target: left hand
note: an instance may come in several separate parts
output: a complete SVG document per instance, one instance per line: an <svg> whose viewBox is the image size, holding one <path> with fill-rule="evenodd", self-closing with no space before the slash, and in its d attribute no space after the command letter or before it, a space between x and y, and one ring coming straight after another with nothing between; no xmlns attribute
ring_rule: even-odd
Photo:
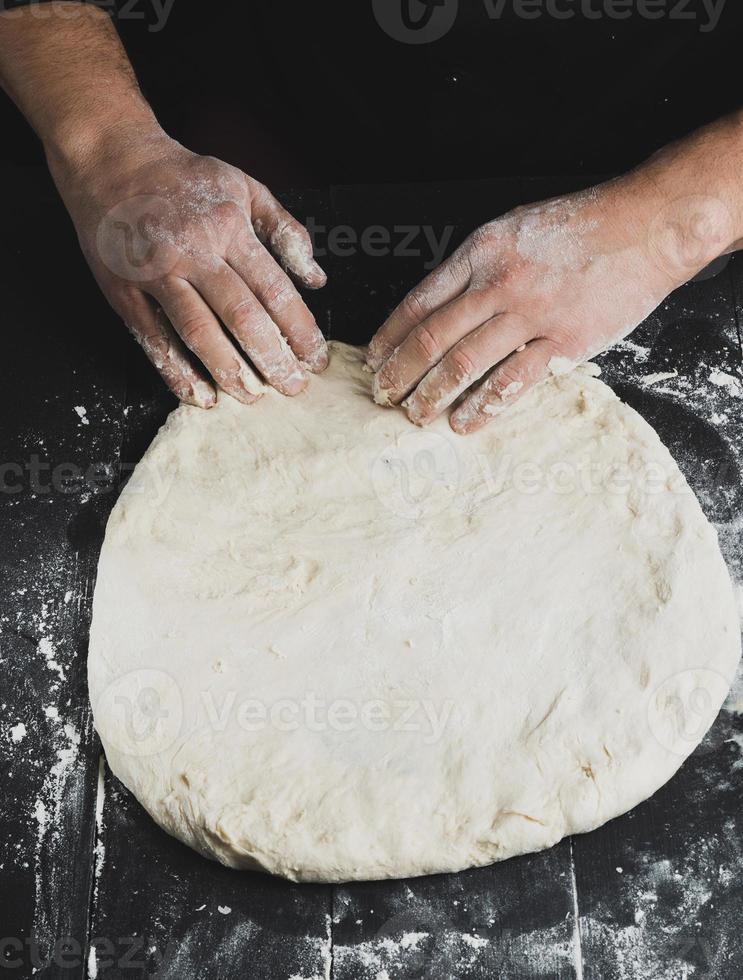
<svg viewBox="0 0 743 980"><path fill-rule="evenodd" d="M635 173L584 192L517 209L475 231L453 255L411 291L374 336L369 346L368 363L375 372L374 395L379 404L403 404L412 423L426 425L464 396L449 418L453 431L464 434L477 430L550 373L560 373L600 352L630 333L671 291L692 276L723 249L725 230L714 231L707 220L710 242L690 242L682 235L669 245L666 235L676 233L676 225L663 225L667 202L659 198L652 182Z"/></svg>

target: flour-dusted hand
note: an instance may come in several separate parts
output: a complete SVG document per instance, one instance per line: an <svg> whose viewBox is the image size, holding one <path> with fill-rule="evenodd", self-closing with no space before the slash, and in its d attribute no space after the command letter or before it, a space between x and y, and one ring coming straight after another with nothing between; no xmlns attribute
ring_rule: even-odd
<svg viewBox="0 0 743 980"><path fill-rule="evenodd" d="M326 342L289 276L312 289L324 285L325 275L313 259L309 234L276 200L262 184L222 161L192 153L166 135L144 99L110 18L92 4L47 4L49 17L38 17L32 5L0 17L0 82L34 126L42 141L53 176L76 227L83 250L106 297L127 324L172 390L183 400L204 407L215 404L215 385L246 404L260 396L264 381L286 395L295 395L307 385L307 371L321 371L327 364Z"/></svg>
<svg viewBox="0 0 743 980"><path fill-rule="evenodd" d="M373 392L379 404L403 404L411 421L423 426L454 405L449 424L458 433L469 433L481 427L552 372L557 374L609 347L634 329L669 293L734 244L740 233L731 207L722 196L711 197L684 191L684 181L662 179L674 161L658 158L641 170L581 193L520 208L476 230L451 257L410 292L370 342L367 362L376 373ZM671 158L680 151L665 151Z"/></svg>
<svg viewBox="0 0 743 980"><path fill-rule="evenodd" d="M58 184L77 229L82 248L102 290L174 392L184 401L207 407L215 402L215 393L205 371L217 386L246 404L260 396L263 380L285 395L295 395L307 385L307 371L322 371L328 363L324 338L288 273L310 288L322 286L326 277L313 258L309 234L276 200L264 185L218 159L196 155L159 132L140 138L114 159L95 157L73 173L57 174ZM185 351L190 350L204 370L196 367Z"/></svg>

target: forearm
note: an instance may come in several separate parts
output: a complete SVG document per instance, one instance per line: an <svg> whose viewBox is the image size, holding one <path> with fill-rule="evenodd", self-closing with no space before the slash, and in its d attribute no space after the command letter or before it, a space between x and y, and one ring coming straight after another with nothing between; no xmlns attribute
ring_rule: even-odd
<svg viewBox="0 0 743 980"><path fill-rule="evenodd" d="M139 89L133 70L116 32L107 15L92 6L70 3L53 3L44 8L24 8L0 14L0 83L29 121L42 141L52 171L83 167L87 159L100 155L101 147L114 136L125 140L127 132L141 139L158 128L155 117Z"/></svg>
<svg viewBox="0 0 743 980"><path fill-rule="evenodd" d="M677 285L720 255L743 247L743 111L721 119L683 139L664 148L630 174L628 179L640 181L657 211L650 223L651 246L679 259Z"/></svg>

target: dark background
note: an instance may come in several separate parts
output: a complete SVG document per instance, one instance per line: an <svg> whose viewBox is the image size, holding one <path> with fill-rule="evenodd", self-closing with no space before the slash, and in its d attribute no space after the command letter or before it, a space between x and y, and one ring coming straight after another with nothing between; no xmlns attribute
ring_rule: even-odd
<svg viewBox="0 0 743 980"><path fill-rule="evenodd" d="M119 28L146 92L166 129L190 148L224 158L277 189L288 187L536 175L611 174L631 167L664 144L741 105L740 45L743 34L743 3L726 0L718 25L710 30L710 15L702 0L650 1L663 16L655 20L611 5L645 0L555 0L558 10L576 10L574 18L560 21L544 12L532 20L519 15L518 0L507 0L500 18L489 18L485 0L459 0L456 19L442 38L426 44L401 43L382 29L370 0L207 2L176 0L161 30L150 0L117 0ZM1 156L21 164L39 160L39 148L23 121L4 101L0 107ZM400 0L381 3L392 23L399 18ZM605 4L604 17L590 19ZM491 216L484 202L483 221ZM415 0L412 13L424 9Z"/></svg>
<svg viewBox="0 0 743 980"><path fill-rule="evenodd" d="M22 468L17 490L0 495L0 943L0 977L109 980L154 977L164 980L310 980L495 980L739 980L743 974L743 803L741 690L677 776L645 803L593 833L565 840L549 851L454 875L346 886L303 886L218 866L166 836L106 768L90 714L85 680L88 634L97 560L108 515L124 480L175 403L97 290L47 173L38 143L12 107L0 100L0 292L4 341L0 353L0 462ZM169 132L194 149L223 157L270 184L299 218L358 229L401 222L453 228L452 247L477 225L524 202L561 193L632 165L664 143L739 105L742 4L729 0L718 29L706 33L690 21L488 20L481 2L460 2L460 14L448 34L430 45L404 45L382 32L368 2L200 4L177 0L164 31L148 32L146 20L119 24L148 95ZM719 533L723 552L737 583L743 578L743 435L740 428L743 260L739 256L678 291L627 341L601 357L605 380L661 433ZM421 273L421 259L374 255L328 256L329 285L308 299L326 335L363 342ZM663 385L648 385L654 373L677 372ZM22 721L28 733L17 742L8 733ZM715 371L734 380L725 387L711 381Z"/></svg>

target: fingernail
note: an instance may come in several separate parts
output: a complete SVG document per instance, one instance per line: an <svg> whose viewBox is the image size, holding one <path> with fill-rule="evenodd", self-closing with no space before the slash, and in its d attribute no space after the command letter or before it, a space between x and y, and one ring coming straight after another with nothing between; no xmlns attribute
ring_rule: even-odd
<svg viewBox="0 0 743 980"><path fill-rule="evenodd" d="M327 275L320 265L319 265L314 259L310 259L310 266L309 275L311 275L313 279L313 283L307 283L313 288L320 288L327 283Z"/></svg>
<svg viewBox="0 0 743 980"><path fill-rule="evenodd" d="M395 390L391 387L385 387L382 382L381 375L377 374L373 378L372 389L373 400L379 405L384 407L388 407L392 405L392 396Z"/></svg>
<svg viewBox="0 0 743 980"><path fill-rule="evenodd" d="M238 363L237 376L241 386L250 398L248 403L252 403L262 396L265 390L265 387L251 370L245 362L240 359Z"/></svg>
<svg viewBox="0 0 743 980"><path fill-rule="evenodd" d="M455 414L450 417L449 421L450 427L455 433L459 435L463 435L467 434L464 422L459 418Z"/></svg>
<svg viewBox="0 0 743 980"><path fill-rule="evenodd" d="M379 370L383 364L386 358L377 353L372 352L371 348L368 348L366 354L366 364L375 372Z"/></svg>
<svg viewBox="0 0 743 980"><path fill-rule="evenodd" d="M450 415L449 423L452 430L458 434L465 435L477 427L481 420L478 410L471 404L464 403Z"/></svg>
<svg viewBox="0 0 743 980"><path fill-rule="evenodd" d="M406 412L408 418L411 423L418 426L423 426L425 423L425 414L416 402L414 395L410 395L401 402L401 406Z"/></svg>
<svg viewBox="0 0 743 980"><path fill-rule="evenodd" d="M320 345L308 354L301 362L303 366L313 373L320 373L326 369L329 363L329 354L327 344L323 341Z"/></svg>
<svg viewBox="0 0 743 980"><path fill-rule="evenodd" d="M298 369L282 381L280 389L283 394L290 396L298 395L305 389L309 381L308 376L305 371Z"/></svg>
<svg viewBox="0 0 743 980"><path fill-rule="evenodd" d="M407 411L409 421L416 426L423 427L427 426L431 420L431 416L417 410L413 407Z"/></svg>
<svg viewBox="0 0 743 980"><path fill-rule="evenodd" d="M322 287L327 281L327 275L321 267L307 250L303 244L291 243L290 247L284 247L280 252L284 267L303 282L307 286L314 289Z"/></svg>
<svg viewBox="0 0 743 980"><path fill-rule="evenodd" d="M211 408L216 404L217 398L215 391L207 382L201 381L196 381L191 384L191 399L189 403L197 407L207 409Z"/></svg>
<svg viewBox="0 0 743 980"><path fill-rule="evenodd" d="M247 405L253 404L260 399L261 395L259 394L252 393L242 386L236 386L234 389L229 391L228 393L242 404Z"/></svg>

